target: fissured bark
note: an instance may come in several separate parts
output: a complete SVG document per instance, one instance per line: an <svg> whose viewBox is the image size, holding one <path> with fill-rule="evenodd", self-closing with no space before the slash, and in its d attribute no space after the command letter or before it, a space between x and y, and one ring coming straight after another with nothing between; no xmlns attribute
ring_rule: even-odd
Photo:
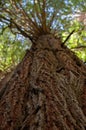
<svg viewBox="0 0 86 130"><path fill-rule="evenodd" d="M83 62L78 59L73 52L72 52L66 47L61 45L61 41L58 39L54 38L54 36L50 35L45 35L40 37L39 38L34 45L33 43L31 50L27 51L27 52L24 58L21 63L17 66L15 70L10 76L5 84L1 86L0 91L0 130L85 130L86 128L86 67L83 63Z"/></svg>

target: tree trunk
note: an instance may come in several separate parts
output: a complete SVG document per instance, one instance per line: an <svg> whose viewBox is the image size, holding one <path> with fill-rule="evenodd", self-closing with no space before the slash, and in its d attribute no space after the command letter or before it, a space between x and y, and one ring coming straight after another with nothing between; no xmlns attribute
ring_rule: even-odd
<svg viewBox="0 0 86 130"><path fill-rule="evenodd" d="M0 130L85 130L86 128L86 67L83 63L83 62L78 59L73 52L72 52L66 47L61 45L61 44L60 40L55 38L51 35L46 35L39 37L39 38L36 43L32 45L32 48L28 51L27 52L24 58L21 63L17 66L15 70L10 76L6 82L5 84L0 87Z"/></svg>

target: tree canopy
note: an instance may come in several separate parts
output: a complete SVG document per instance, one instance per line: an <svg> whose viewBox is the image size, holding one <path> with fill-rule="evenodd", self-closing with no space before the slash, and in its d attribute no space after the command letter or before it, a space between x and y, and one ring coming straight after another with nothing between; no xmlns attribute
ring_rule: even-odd
<svg viewBox="0 0 86 130"><path fill-rule="evenodd" d="M68 47L75 51L78 56L85 62L86 62L86 36L85 17L85 13L86 9L85 8L86 4L85 0L59 0L60 1L54 0L5 0L1 0L0 3L0 52L0 60L1 64L0 66L0 70L5 70L9 68L10 66L15 65L21 60L23 56L26 49L30 47L29 43L30 43L28 39L30 39L34 44L34 42L40 35L53 33L52 34L54 35L61 38L63 43L70 33L74 30L74 32L65 43Z"/></svg>

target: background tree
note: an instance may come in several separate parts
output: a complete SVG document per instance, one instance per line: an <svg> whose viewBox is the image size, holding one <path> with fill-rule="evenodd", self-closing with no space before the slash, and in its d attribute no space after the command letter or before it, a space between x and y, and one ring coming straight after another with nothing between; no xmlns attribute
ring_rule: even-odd
<svg viewBox="0 0 86 130"><path fill-rule="evenodd" d="M17 39L20 39L22 45L24 45L24 37L30 39L32 43L32 46L30 50L27 50L26 54L22 61L21 61L13 72L12 72L1 81L0 94L0 129L3 130L10 130L8 129L15 130L36 130L61 130L59 129L66 130L85 130L86 126L86 82L86 67L82 61L71 51L67 48L65 44L68 44L68 40L71 46L72 38L71 40L70 35L79 36L79 32L82 34L83 25L75 21L72 14L74 11L80 10L80 5L79 7L80 2L63 0L56 1L46 0L30 0L26 1L22 0L18 1L14 0L6 0L5 2L1 0L0 9L0 17L2 32L9 28L14 35L18 36ZM78 46L78 38L77 36L76 44L75 48L82 47L82 45ZM67 30L70 31L65 40ZM10 38L9 34L7 39ZM78 26L72 26L77 24ZM21 34L23 36L21 39ZM79 28L80 24L80 30Z"/></svg>

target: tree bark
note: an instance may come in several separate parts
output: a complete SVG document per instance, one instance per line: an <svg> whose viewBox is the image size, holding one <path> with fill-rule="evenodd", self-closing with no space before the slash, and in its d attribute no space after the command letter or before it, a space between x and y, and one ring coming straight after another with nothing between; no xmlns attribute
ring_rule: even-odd
<svg viewBox="0 0 86 130"><path fill-rule="evenodd" d="M31 49L27 52L24 58L21 63L17 66L15 70L10 76L4 85L1 85L0 90L0 130L85 130L86 128L86 67L83 62L78 59L77 56L66 47L65 46L61 46L61 41L53 36L51 35L43 35L45 36L40 36L38 40L33 44Z"/></svg>

